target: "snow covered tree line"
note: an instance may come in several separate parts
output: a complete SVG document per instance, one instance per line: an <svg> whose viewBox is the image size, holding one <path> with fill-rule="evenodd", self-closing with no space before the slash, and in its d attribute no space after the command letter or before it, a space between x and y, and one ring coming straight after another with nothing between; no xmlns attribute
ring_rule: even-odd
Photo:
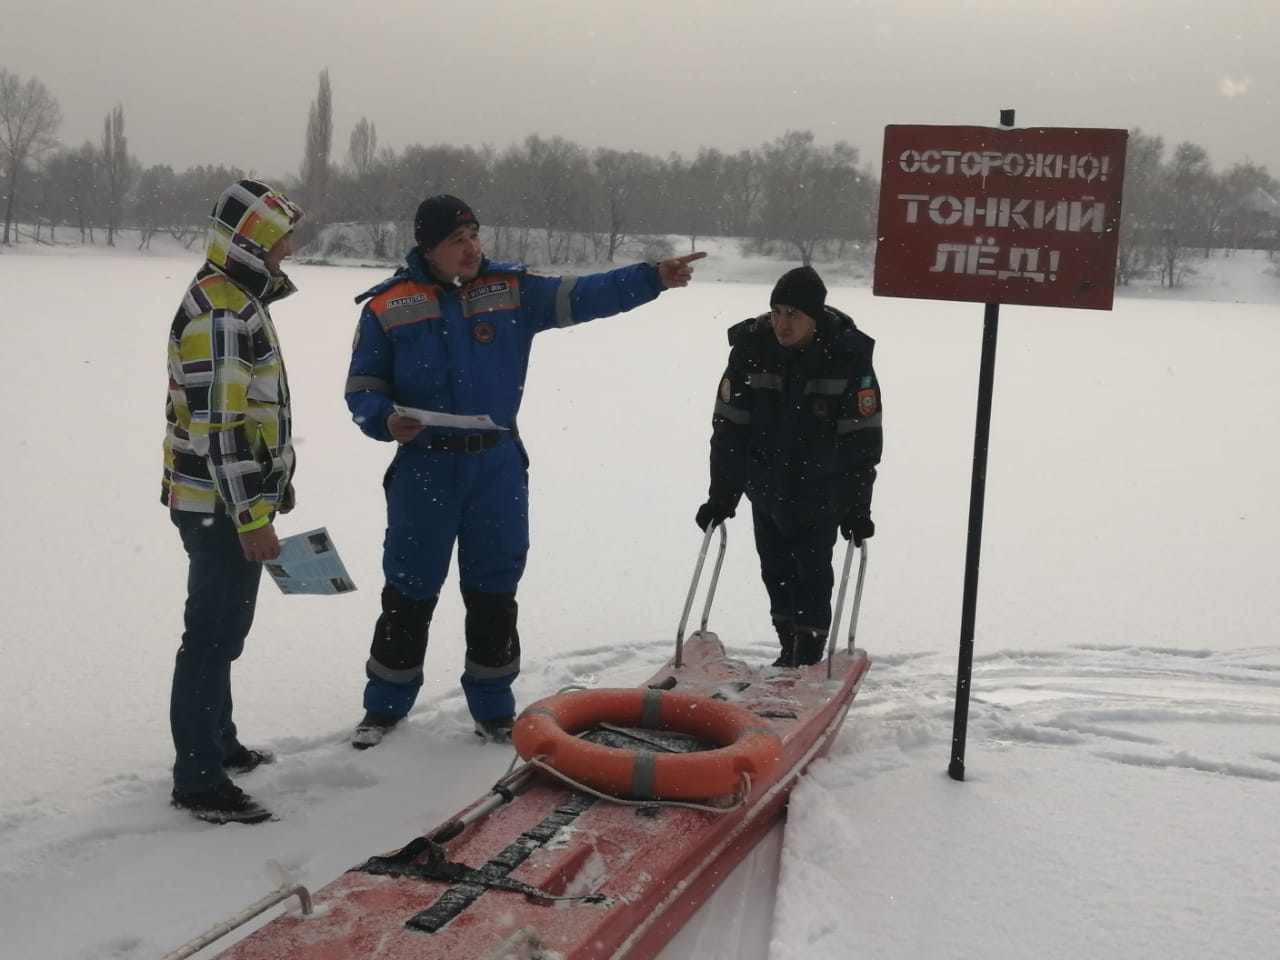
<svg viewBox="0 0 1280 960"><path fill-rule="evenodd" d="M1127 150L1117 274L1117 282L1125 286L1133 279L1157 276L1163 286L1179 286L1189 257L1195 253L1208 257L1213 250L1266 249L1273 258L1280 247L1280 183L1270 176L1265 167L1251 162L1237 163L1222 173L1213 171L1207 151L1190 141L1178 144L1166 160L1163 139L1137 129L1131 130Z"/></svg>
<svg viewBox="0 0 1280 960"><path fill-rule="evenodd" d="M300 174L274 178L309 211L299 238L317 256L367 255L393 261L411 241L409 216L422 196L437 192L458 193L483 212L493 256L550 265L667 254L655 236L687 236L693 249L701 236L743 237L752 252L773 252L803 262L852 258L873 247L879 182L857 148L843 142L821 147L809 131L788 131L757 149L729 153L703 147L694 158L585 147L562 138L533 135L507 147L410 144L400 150L378 146L376 125L364 116L351 129L345 159L333 161L332 83L325 69L310 107ZM5 244L18 240L18 222L37 240L52 241L59 226L78 230L82 242L94 242L97 227L110 245L123 224L137 228L141 247L162 231L190 246L203 236L208 210L221 189L246 172L230 166L197 166L178 173L165 164L146 167L128 151L123 105L109 111L100 143L63 147L55 137L62 120L56 98L35 78L24 80L0 67L0 150ZM1276 251L1280 211L1280 183L1262 166L1247 161L1215 173L1204 148L1184 141L1166 158L1164 140L1134 128L1128 146L1118 282L1155 275L1170 286L1178 284L1187 255L1198 250L1256 248ZM341 223L350 229L321 233L326 225Z"/></svg>

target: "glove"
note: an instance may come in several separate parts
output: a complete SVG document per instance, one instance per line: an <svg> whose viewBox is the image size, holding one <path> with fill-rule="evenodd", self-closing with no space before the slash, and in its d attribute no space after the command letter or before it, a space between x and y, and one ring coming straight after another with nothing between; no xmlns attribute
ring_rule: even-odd
<svg viewBox="0 0 1280 960"><path fill-rule="evenodd" d="M696 525L703 531L721 524L727 519L735 516L734 508L723 503L712 501L708 501L698 508L695 518Z"/></svg>
<svg viewBox="0 0 1280 960"><path fill-rule="evenodd" d="M875 531L875 526L870 517L862 515L850 515L840 522L840 532L844 539L852 541L855 547L861 547L864 540L871 538Z"/></svg>

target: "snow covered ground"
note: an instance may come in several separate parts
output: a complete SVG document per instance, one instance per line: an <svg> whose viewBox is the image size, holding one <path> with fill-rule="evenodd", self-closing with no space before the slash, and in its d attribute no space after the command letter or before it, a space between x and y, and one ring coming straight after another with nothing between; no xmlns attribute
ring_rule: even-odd
<svg viewBox="0 0 1280 960"><path fill-rule="evenodd" d="M875 298L854 271L825 269L837 304L875 338L886 407L886 446L859 638L874 663L833 752L797 788L785 832L775 831L663 958L1103 959L1280 957L1280 666L1278 566L1280 463L1271 416L1280 405L1280 276L1262 254L1206 260L1183 291L1123 290L1112 313L1005 307L1001 317L965 783L948 779L982 306ZM341 395L358 294L381 272L305 265L290 269L302 292L276 309L294 390L299 448L298 510L280 522L284 534L328 526L360 590L337 598L283 596L264 580L257 624L234 678L238 722L248 743L274 748L281 760L242 781L281 818L262 827L208 827L169 807L167 696L183 596L185 558L158 498L166 327L196 260L183 251L40 250L28 245L0 253L6 454L0 496L7 507L0 563L0 709L5 775L0 783L0 955L7 960L149 960L163 955L275 886L273 861L311 887L442 822L506 771L511 753L474 742L459 691L461 606L451 581L437 613L423 694L408 726L368 754L349 749L380 581L381 475L390 453L351 425ZM691 286L633 314L538 338L520 424L531 454L532 558L520 593L526 669L516 688L524 704L572 682L628 685L669 656L701 536L691 518L705 491L710 410L730 323L766 308L769 287L789 263L742 259L731 244L714 244ZM772 658L772 638L746 519L729 522L730 549L712 626L740 656Z"/></svg>

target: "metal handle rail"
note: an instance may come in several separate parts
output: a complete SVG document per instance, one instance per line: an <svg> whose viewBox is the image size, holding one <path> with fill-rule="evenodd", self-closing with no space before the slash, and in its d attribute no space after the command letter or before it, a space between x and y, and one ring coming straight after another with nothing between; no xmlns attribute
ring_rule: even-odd
<svg viewBox="0 0 1280 960"><path fill-rule="evenodd" d="M537 769L527 762L497 782L486 795L476 802L474 808L448 821L430 834L430 838L433 842L442 844L457 837L471 824L485 817L498 808L513 801L515 797L532 779Z"/></svg>
<svg viewBox="0 0 1280 960"><path fill-rule="evenodd" d="M708 527L704 534L701 547L677 631L676 646L674 665L678 668L682 666L684 635L697 587L701 576L713 532L718 528L720 532L720 544L715 565L708 586L700 627L702 633L706 632L711 607L723 562L727 544L727 534L724 523Z"/></svg>
<svg viewBox="0 0 1280 960"><path fill-rule="evenodd" d="M256 917L271 907L293 896L298 896L302 914L309 915L313 912L311 895L306 887L298 884L287 884L278 888L233 916L206 931L202 934L172 952L165 955L161 960L183 960L192 956L202 949Z"/></svg>
<svg viewBox="0 0 1280 960"><path fill-rule="evenodd" d="M838 594L828 638L827 661L827 678L833 677L833 659L835 648L835 640L838 633L855 546L850 539L846 552ZM866 540L857 548L860 555L859 566L848 634L847 650L850 654L854 651L857 624L868 557Z"/></svg>

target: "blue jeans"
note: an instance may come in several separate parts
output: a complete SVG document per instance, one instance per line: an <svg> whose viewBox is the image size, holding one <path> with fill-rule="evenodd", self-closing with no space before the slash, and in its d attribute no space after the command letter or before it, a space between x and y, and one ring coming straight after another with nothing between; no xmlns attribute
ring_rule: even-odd
<svg viewBox="0 0 1280 960"><path fill-rule="evenodd" d="M170 721L176 756L173 771L175 791L195 792L211 788L226 778L222 760L240 746L232 717L231 664L241 654L254 617L262 564L245 560L234 524L227 515L171 511L171 519L178 529L189 560L188 586L182 642L176 654L170 705Z"/></svg>

